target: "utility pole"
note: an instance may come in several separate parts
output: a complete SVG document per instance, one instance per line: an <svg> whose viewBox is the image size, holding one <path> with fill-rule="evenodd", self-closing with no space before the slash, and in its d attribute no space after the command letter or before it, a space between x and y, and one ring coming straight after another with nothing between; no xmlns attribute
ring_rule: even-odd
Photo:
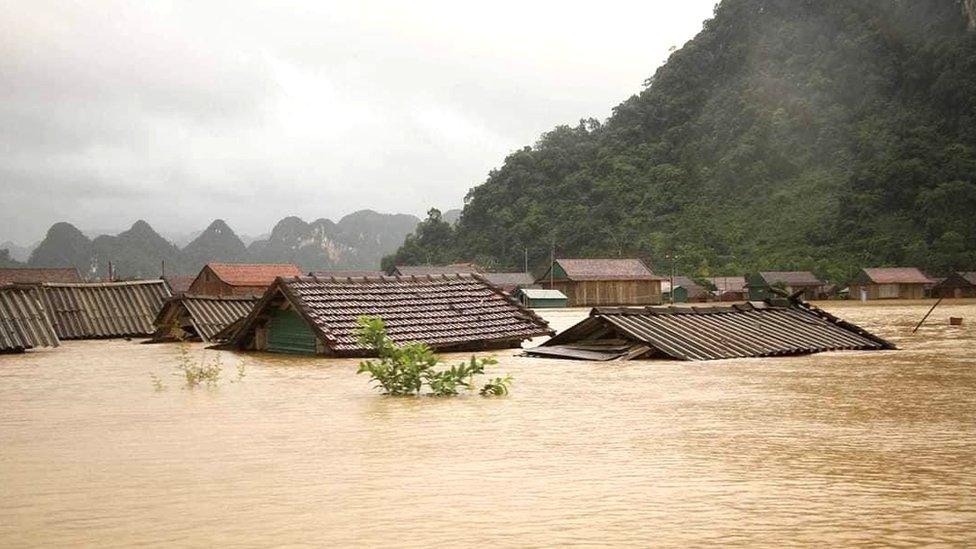
<svg viewBox="0 0 976 549"><path fill-rule="evenodd" d="M670 262L670 283L669 300L670 304L674 305L674 289L675 267L677 256L672 254L667 254L666 257Z"/></svg>
<svg viewBox="0 0 976 549"><path fill-rule="evenodd" d="M555 242L553 241L551 246L550 261L550 267L549 271L550 277L550 285L549 289L553 289L554 267L554 258Z"/></svg>

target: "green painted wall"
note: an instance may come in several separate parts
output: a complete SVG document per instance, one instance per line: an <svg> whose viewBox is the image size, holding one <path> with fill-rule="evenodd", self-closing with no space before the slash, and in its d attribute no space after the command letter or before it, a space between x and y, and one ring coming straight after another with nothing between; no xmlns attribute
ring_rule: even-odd
<svg viewBox="0 0 976 549"><path fill-rule="evenodd" d="M539 299L530 299L527 306L531 308L564 308L567 304L567 299L564 298L554 299L537 298Z"/></svg>
<svg viewBox="0 0 976 549"><path fill-rule="evenodd" d="M268 351L273 352L295 354L316 354L316 335L312 331L305 320L292 310L275 310L268 322Z"/></svg>

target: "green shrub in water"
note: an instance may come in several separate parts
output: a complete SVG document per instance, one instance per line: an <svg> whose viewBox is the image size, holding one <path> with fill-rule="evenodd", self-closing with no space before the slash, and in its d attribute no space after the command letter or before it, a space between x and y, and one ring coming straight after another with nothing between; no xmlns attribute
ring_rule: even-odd
<svg viewBox="0 0 976 549"><path fill-rule="evenodd" d="M368 373L385 394L397 396L418 395L422 393L424 386L428 387L431 395L440 396L455 396L462 390L474 391L474 376L484 374L484 366L498 363L493 357L480 358L473 356L467 361L442 370L434 369L441 361L426 344L420 343L396 344L388 337L384 322L380 318L363 316L358 319L358 337L360 345L376 351L379 360L367 360L360 363L357 373ZM493 379L479 391L482 396L498 396L508 394L512 377Z"/></svg>

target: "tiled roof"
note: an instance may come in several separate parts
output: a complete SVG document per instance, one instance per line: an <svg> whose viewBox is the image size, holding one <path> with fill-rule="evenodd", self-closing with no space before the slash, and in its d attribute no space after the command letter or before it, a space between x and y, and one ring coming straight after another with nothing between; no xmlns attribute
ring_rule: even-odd
<svg viewBox="0 0 976 549"><path fill-rule="evenodd" d="M530 273L524 272L505 272L501 273L485 273L481 275L494 285L505 291L512 291L520 287L527 287L534 284L534 278Z"/></svg>
<svg viewBox="0 0 976 549"><path fill-rule="evenodd" d="M59 341L39 299L38 288L29 286L0 286L0 352L21 351L37 347L55 347L59 345Z"/></svg>
<svg viewBox="0 0 976 549"><path fill-rule="evenodd" d="M803 286L820 286L825 284L809 271L764 271L759 273L768 285L773 285L779 283L783 283L792 287Z"/></svg>
<svg viewBox="0 0 976 549"><path fill-rule="evenodd" d="M396 272L402 276L421 276L436 275L467 274L475 274L481 271L476 265L469 263L458 263L447 265L406 265L396 266Z"/></svg>
<svg viewBox="0 0 976 549"><path fill-rule="evenodd" d="M635 259L557 259L556 261L566 274L569 280L577 281L592 280L658 280L662 278L653 274L643 261Z"/></svg>
<svg viewBox="0 0 976 549"><path fill-rule="evenodd" d="M206 342L216 341L215 336L234 322L246 316L258 300L255 296L200 296L184 294L167 300L154 321L157 336L161 339L168 335L168 324L175 322L181 324L185 322L192 326L201 339Z"/></svg>
<svg viewBox="0 0 976 549"><path fill-rule="evenodd" d="M258 287L269 286L278 277L288 277L301 276L303 271L295 264L241 264L219 263L210 263L206 265L225 283L232 286L254 286Z"/></svg>
<svg viewBox="0 0 976 549"><path fill-rule="evenodd" d="M806 354L832 350L867 350L894 349L892 344L821 310L802 303L780 306L751 302L746 304L717 307L681 307L601 308L593 309L589 317L537 347L526 351L534 355L597 360L625 359L642 357L700 360Z"/></svg>
<svg viewBox="0 0 976 549"><path fill-rule="evenodd" d="M140 281L64 284L44 284L40 286L42 301L52 321L55 331L60 339L85 339L150 336L154 330L153 321L165 300L171 296L168 285L161 279Z"/></svg>
<svg viewBox="0 0 976 549"><path fill-rule="evenodd" d="M359 355L367 353L357 342L357 319L364 315L380 317L386 324L389 336L397 343L422 342L436 349L474 348L491 344L522 340L552 333L546 322L529 310L519 305L476 275L443 275L424 277L394 277L333 279L297 278L279 278L256 306L234 338L239 345L253 330L253 324L264 306L272 301L278 292L283 293L335 354Z"/></svg>
<svg viewBox="0 0 976 549"><path fill-rule="evenodd" d="M34 284L47 282L68 283L83 282L76 268L70 267L68 268L0 268L0 286L10 284Z"/></svg>
<svg viewBox="0 0 976 549"><path fill-rule="evenodd" d="M865 268L863 271L869 281L879 284L927 284L932 282L929 278L918 269L913 267L902 267L898 268Z"/></svg>

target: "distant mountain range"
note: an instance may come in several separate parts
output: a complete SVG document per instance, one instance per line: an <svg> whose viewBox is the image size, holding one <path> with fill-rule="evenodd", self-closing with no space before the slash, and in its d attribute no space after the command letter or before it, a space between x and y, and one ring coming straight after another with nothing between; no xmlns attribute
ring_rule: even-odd
<svg viewBox="0 0 976 549"><path fill-rule="evenodd" d="M62 222L52 225L45 237L32 251L26 263L32 266L76 266L84 276L107 278L110 262L118 278L159 276L164 262L166 274L195 274L206 262L230 262L297 263L305 272L333 268L374 269L378 267L383 256L394 252L420 221L416 216L404 214L383 214L367 209L348 214L337 222L325 219L307 222L297 217L287 217L278 222L268 235L246 243L222 219L215 220L184 246L179 247L155 231L147 222L139 220L128 229L115 235L101 235L91 238L70 223ZM0 265L15 265L23 261L23 248L10 243L0 244Z"/></svg>

